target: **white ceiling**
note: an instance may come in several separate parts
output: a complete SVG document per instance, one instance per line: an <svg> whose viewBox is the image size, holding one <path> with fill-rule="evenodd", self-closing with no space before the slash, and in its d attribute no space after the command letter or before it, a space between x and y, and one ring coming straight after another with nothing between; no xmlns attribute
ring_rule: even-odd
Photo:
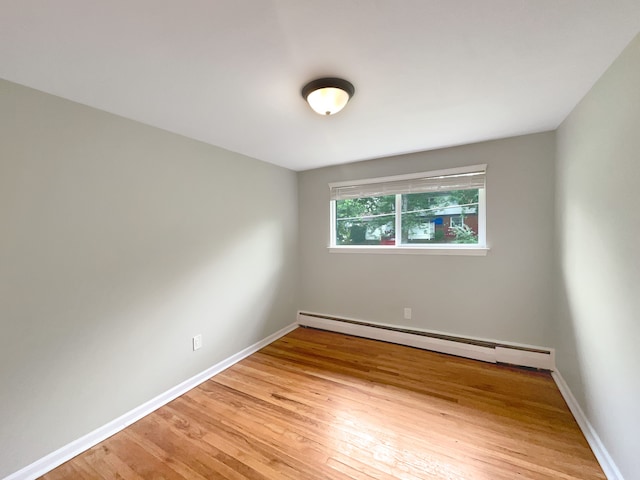
<svg viewBox="0 0 640 480"><path fill-rule="evenodd" d="M0 77L132 119L295 170L555 129L640 29L640 0L107 0L0 0ZM329 118L316 115L301 98L300 89L308 81L320 76L343 76L356 86L356 95L342 112Z"/></svg>

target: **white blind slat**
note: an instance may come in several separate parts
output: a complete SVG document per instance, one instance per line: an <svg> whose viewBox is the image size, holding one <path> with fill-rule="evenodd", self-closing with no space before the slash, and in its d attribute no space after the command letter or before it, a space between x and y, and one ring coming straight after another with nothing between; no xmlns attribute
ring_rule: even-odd
<svg viewBox="0 0 640 480"><path fill-rule="evenodd" d="M330 188L331 200L338 200L389 195L434 192L441 192L485 188L485 171L478 171L458 174L431 176L420 177L400 180L391 180L354 185L333 186Z"/></svg>

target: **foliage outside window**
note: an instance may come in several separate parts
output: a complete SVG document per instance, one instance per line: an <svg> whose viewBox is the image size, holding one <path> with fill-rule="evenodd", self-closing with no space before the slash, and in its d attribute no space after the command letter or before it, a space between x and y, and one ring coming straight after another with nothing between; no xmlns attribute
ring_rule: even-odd
<svg viewBox="0 0 640 480"><path fill-rule="evenodd" d="M485 165L442 171L365 180L357 182L343 182L330 185L332 200L332 230L331 247L413 247L418 248L457 247L484 247L484 215Z"/></svg>
<svg viewBox="0 0 640 480"><path fill-rule="evenodd" d="M374 197L366 197L340 200L336 200L336 245L378 245L395 238L395 195Z"/></svg>

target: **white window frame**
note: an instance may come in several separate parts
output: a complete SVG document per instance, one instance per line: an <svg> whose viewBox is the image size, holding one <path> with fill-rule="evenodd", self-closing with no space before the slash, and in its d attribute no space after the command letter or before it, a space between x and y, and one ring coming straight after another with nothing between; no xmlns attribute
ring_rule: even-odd
<svg viewBox="0 0 640 480"><path fill-rule="evenodd" d="M401 235L401 200L402 194L396 194L396 215L395 219L396 245L336 245L336 200L330 200L330 211L329 252L335 253L401 254L454 255L461 255L482 256L486 255L489 249L486 240L486 181L484 188L479 188L478 203L478 244L433 244L419 245L415 244L405 245L398 243L398 235ZM378 184L424 178L455 175L482 171L486 173L487 164L479 164L470 166L453 168L412 174L383 177L340 182L333 182L329 184L330 190L339 187L347 187L371 184Z"/></svg>

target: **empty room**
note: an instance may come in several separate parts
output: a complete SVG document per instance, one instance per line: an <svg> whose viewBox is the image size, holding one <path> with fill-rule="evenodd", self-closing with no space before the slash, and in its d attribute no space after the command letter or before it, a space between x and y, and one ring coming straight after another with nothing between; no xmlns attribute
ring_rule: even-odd
<svg viewBox="0 0 640 480"><path fill-rule="evenodd" d="M634 193L640 178L640 0L182 0L0 0L0 478L6 480L110 479L359 480L381 479L494 480L529 479L640 480L640 200Z"/></svg>

